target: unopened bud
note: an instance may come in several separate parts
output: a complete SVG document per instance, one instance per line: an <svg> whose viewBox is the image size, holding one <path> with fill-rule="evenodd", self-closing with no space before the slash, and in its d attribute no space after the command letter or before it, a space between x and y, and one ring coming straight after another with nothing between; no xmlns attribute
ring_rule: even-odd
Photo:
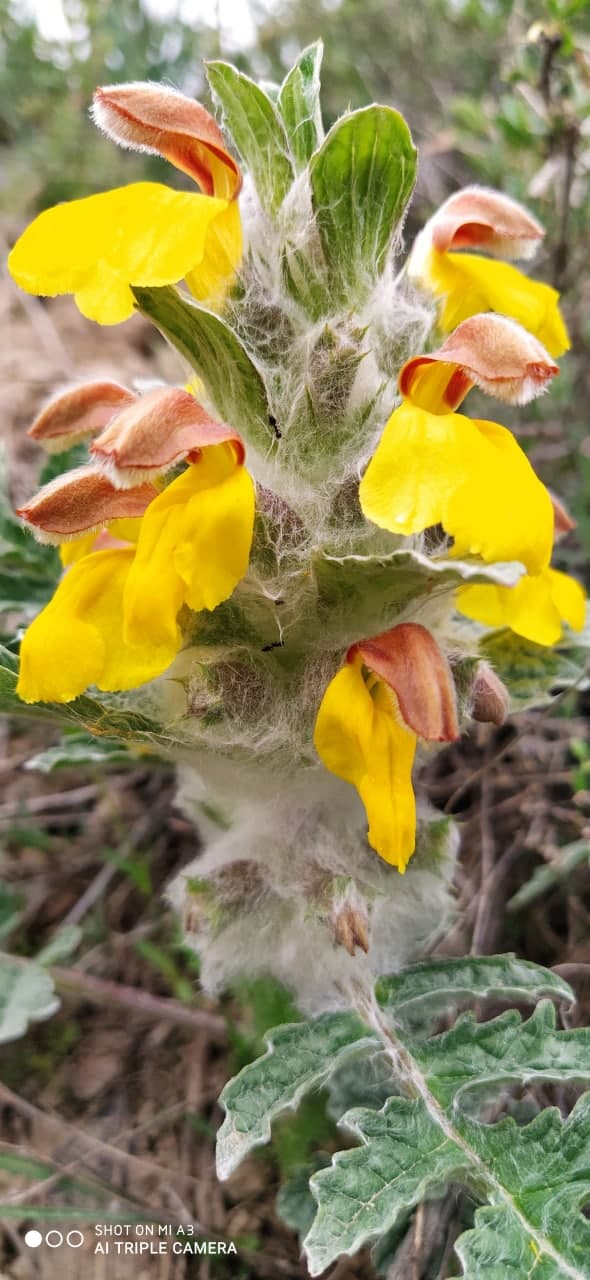
<svg viewBox="0 0 590 1280"><path fill-rule="evenodd" d="M357 948L367 954L369 950L368 917L365 908L345 903L331 918L331 925L335 943L344 947L350 956L354 956Z"/></svg>
<svg viewBox="0 0 590 1280"><path fill-rule="evenodd" d="M205 194L231 200L240 192L241 177L238 165L228 151L223 134L209 112L201 105L175 89L151 83L136 82L98 88L95 93L92 108L93 122L111 138L124 147L162 156L196 181Z"/></svg>
<svg viewBox="0 0 590 1280"><path fill-rule="evenodd" d="M17 510L17 514L29 527L39 542L55 545L101 528L113 520L141 517L157 493L153 486L146 484L127 490L116 489L108 478L91 466L83 466L58 477L45 486L27 503Z"/></svg>
<svg viewBox="0 0 590 1280"><path fill-rule="evenodd" d="M26 433L42 445L48 452L55 453L62 451L88 436L102 431L116 414L125 406L132 404L136 398L133 392L113 381L93 381L69 388L55 395L45 406Z"/></svg>
<svg viewBox="0 0 590 1280"><path fill-rule="evenodd" d="M576 522L570 514L560 498L550 492L550 497L552 502L554 514L554 537L556 541L576 528Z"/></svg>
<svg viewBox="0 0 590 1280"><path fill-rule="evenodd" d="M440 412L450 412L456 409L473 385L507 403L522 405L542 393L560 369L538 340L514 320L492 313L483 313L471 317L460 323L436 352L414 357L402 368L399 379L400 391L420 407Z"/></svg>
<svg viewBox="0 0 590 1280"><path fill-rule="evenodd" d="M244 460L245 452L241 437L230 427L213 419L190 394L179 388L157 388L143 395L114 418L106 429L91 445L91 452L96 463L118 488L128 488L147 478L164 473L185 459L196 461L204 447L229 442L234 446L240 463Z"/></svg>
<svg viewBox="0 0 590 1280"><path fill-rule="evenodd" d="M481 661L477 667L471 691L473 717L477 722L490 723L500 726L505 722L509 712L510 702L510 697L507 689L488 663Z"/></svg>
<svg viewBox="0 0 590 1280"><path fill-rule="evenodd" d="M358 655L368 668L388 685L396 695L402 717L407 726L422 739L433 741L454 741L459 735L458 718L455 687L449 663L430 632L422 624L404 623L376 636L353 645L348 651L347 660L353 662Z"/></svg>

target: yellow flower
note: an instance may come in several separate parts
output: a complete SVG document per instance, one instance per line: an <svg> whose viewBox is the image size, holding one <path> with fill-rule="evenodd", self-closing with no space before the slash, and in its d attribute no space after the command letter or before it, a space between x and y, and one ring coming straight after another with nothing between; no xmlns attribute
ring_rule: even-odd
<svg viewBox="0 0 590 1280"><path fill-rule="evenodd" d="M455 250L480 249L490 254L513 259L532 257L544 234L543 228L521 204L502 194L489 189L472 186L458 191L445 202L426 225L416 241L408 262L408 273L442 300L439 322L443 332L449 332L459 323L480 312L493 311L512 317L538 338L552 356L558 356L569 348L569 337L558 306L559 298L557 291L545 284L530 279L513 266L478 254L459 252Z"/></svg>
<svg viewBox="0 0 590 1280"><path fill-rule="evenodd" d="M492 627L507 627L524 638L540 645L551 646L561 640L563 620L574 630L582 630L585 619L585 594L580 584L570 576L548 567L536 576L525 575L513 588L490 585L474 585L461 588L457 594L457 606L460 612L472 619Z"/></svg>
<svg viewBox="0 0 590 1280"><path fill-rule="evenodd" d="M422 279L443 302L439 316L440 325L444 332L450 332L457 324L477 313L488 311L500 312L515 319L537 338L554 358L569 350L570 342L566 327L559 309L559 293L549 285L529 278L513 265L478 255L463 253L440 253L434 249L425 261Z"/></svg>
<svg viewBox="0 0 590 1280"><path fill-rule="evenodd" d="M131 645L124 634L123 613L123 595L135 552L131 548L94 552L76 563L63 577L51 601L29 627L22 642L17 693L27 703L45 701L70 702L92 684L104 691L126 690L153 679L171 664L178 645L168 642Z"/></svg>
<svg viewBox="0 0 590 1280"><path fill-rule="evenodd" d="M178 282L205 263L210 249L209 236L216 218L228 209L225 201L198 194L178 192L158 183L143 182L56 206L41 213L17 241L7 263L14 279L26 292L48 296L72 292L81 314L102 324L117 324L133 314L134 302L131 286L155 287Z"/></svg>
<svg viewBox="0 0 590 1280"><path fill-rule="evenodd" d="M404 726L392 695L381 681L365 682L360 661L341 669L330 683L321 704L316 725L314 743L325 766L334 774L355 786L366 809L369 824L368 841L384 860L404 871L415 846L416 808L412 780L412 770L416 747L416 736Z"/></svg>
<svg viewBox="0 0 590 1280"><path fill-rule="evenodd" d="M469 419L458 413L433 413L406 400L392 414L360 485L360 503L366 518L396 534L412 535L439 523L454 540L454 554L477 554L488 562L520 560L531 573L539 573L550 561L553 538L553 510L549 496L510 431L492 422Z"/></svg>
<svg viewBox="0 0 590 1280"><path fill-rule="evenodd" d="M355 786L365 807L369 824L368 841L384 860L404 871L416 845L416 807L412 781L412 770L418 736L428 740L449 741L459 736L454 686L448 664L429 632L419 624L408 623L353 646L348 652L346 664L329 683L319 709L313 741L323 764L334 774Z"/></svg>
<svg viewBox="0 0 590 1280"><path fill-rule="evenodd" d="M177 615L183 603L195 611L210 610L229 597L247 569L253 530L255 501L253 480L242 465L236 444L228 442L204 448L199 459L177 478L151 503L142 520L135 558L127 582L124 601L126 639L132 644L180 645Z"/></svg>
<svg viewBox="0 0 590 1280"><path fill-rule="evenodd" d="M96 91L95 120L120 144L159 153L196 180L205 194L177 192L158 183L142 182L56 206L43 212L19 238L7 261L14 280L27 292L47 296L71 292L81 312L91 320L112 325L129 318L134 309L132 287L158 287L186 280L192 293L215 306L220 304L233 278L242 253L241 225L237 199L242 178L214 120L200 105L172 90L150 85L126 85Z"/></svg>

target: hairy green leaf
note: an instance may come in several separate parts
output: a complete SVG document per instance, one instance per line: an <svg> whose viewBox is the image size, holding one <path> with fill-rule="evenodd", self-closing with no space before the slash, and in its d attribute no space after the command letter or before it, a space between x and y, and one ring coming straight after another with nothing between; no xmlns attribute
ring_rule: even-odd
<svg viewBox="0 0 590 1280"><path fill-rule="evenodd" d="M555 647L549 648L528 642L505 629L489 633L481 640L480 651L491 662L499 676L509 688L515 711L550 702L555 693L574 685L581 689L587 689L589 684L588 667L590 655L590 623L586 623L585 631L578 633L567 632Z"/></svg>
<svg viewBox="0 0 590 1280"><path fill-rule="evenodd" d="M263 207L273 213L279 208L293 180L293 173L287 136L277 110L263 89L242 72L224 61L210 61L206 67L208 80L214 95L221 105L225 124L235 143L245 165L251 174Z"/></svg>
<svg viewBox="0 0 590 1280"><path fill-rule="evenodd" d="M279 92L277 103L290 144L293 157L298 168L304 168L323 139L323 129L320 102L320 72L323 55L323 41L319 40L302 51L293 67L285 78Z"/></svg>
<svg viewBox="0 0 590 1280"><path fill-rule="evenodd" d="M472 1014L465 1015L447 1032L428 1040L416 1041L401 1031L389 1049L392 1068L395 1061L406 1090L417 1095L412 1102L406 1097L390 1097L380 1111L354 1110L345 1114L340 1123L362 1141L360 1149L335 1155L332 1168L315 1175L310 1183L318 1201L318 1213L305 1243L312 1275L318 1274L341 1253L350 1253L394 1228L401 1215L428 1195L440 1193L448 1182L457 1181L492 1201L503 1200L510 1216L516 1195L527 1190L531 1175L526 1158L516 1176L511 1151L519 1133L535 1133L533 1126L521 1132L510 1119L493 1126L483 1125L464 1109L467 1100L497 1098L499 1086L507 1083L523 1085L542 1080L577 1083L590 1078L590 1029L556 1031L554 1005L544 1000L525 1023L514 1009L488 1022L477 1023ZM543 1223L535 1201L522 1194L518 1202L536 1249L542 1250L540 1230ZM549 1185L540 1151L534 1176L536 1187ZM528 1272L514 1271L515 1280L527 1280ZM550 1159L554 1150L550 1143L546 1153Z"/></svg>
<svg viewBox="0 0 590 1280"><path fill-rule="evenodd" d="M445 1107L463 1105L469 1090L499 1085L504 1082L523 1084L538 1080L555 1080L563 1083L590 1081L590 1028L556 1031L555 1009L551 1002L543 1000L537 1007L529 1019L523 1023L519 1012L511 1010L488 1022L478 1023L471 1013L463 1015L451 1029L432 1039L413 1044L411 1050L434 1096Z"/></svg>
<svg viewBox="0 0 590 1280"><path fill-rule="evenodd" d="M416 179L416 153L408 127L402 116L390 107L371 105L344 116L335 124L310 162L312 201L334 289L342 300L350 296L351 290L364 292L382 272L388 253L405 212Z"/></svg>
<svg viewBox="0 0 590 1280"><path fill-rule="evenodd" d="M490 1170L496 1187L495 1204L476 1212L475 1228L460 1237L455 1248L463 1266L463 1280L562 1280L590 1280L590 1224L580 1211L590 1199L590 1094L584 1094L565 1122L555 1108L547 1108L525 1127L520 1128L509 1117L492 1126L472 1124L464 1129L465 1139L481 1163Z"/></svg>
<svg viewBox="0 0 590 1280"><path fill-rule="evenodd" d="M338 1062L364 1046L373 1039L370 1032L355 1015L346 1013L324 1014L313 1021L280 1027L268 1035L268 1047L265 1056L248 1065L225 1086L219 1101L227 1113L217 1138L217 1170L221 1179L227 1178L251 1149L270 1139L272 1120L283 1111L295 1108L302 1097L308 1090L321 1084L327 1079Z"/></svg>
<svg viewBox="0 0 590 1280"><path fill-rule="evenodd" d="M139 308L186 359L202 379L221 417L231 425L239 422L247 443L266 455L277 442L270 420L270 408L262 376L237 336L220 317L181 294L173 286L155 289L135 288L134 292Z"/></svg>
<svg viewBox="0 0 590 1280"><path fill-rule="evenodd" d="M488 565L476 560L455 560L444 557L433 558L416 551L399 550L383 556L354 555L339 557L319 553L314 558L314 569L326 635L337 635L342 643L375 633L392 624L396 616L418 597L448 594L464 582L513 585L522 574L522 566L515 562Z"/></svg>
<svg viewBox="0 0 590 1280"><path fill-rule="evenodd" d="M133 751L115 739L97 739L84 732L74 731L65 735L60 742L32 756L26 763L25 769L49 774L64 768L68 768L100 765L137 766L139 758L151 757L150 753L143 750Z"/></svg>
<svg viewBox="0 0 590 1280"><path fill-rule="evenodd" d="M0 958L0 1044L20 1038L26 1033L29 1023L47 1019L55 1013L59 1006L59 1000L56 996L52 979L46 971L34 962L18 960L3 954Z"/></svg>
<svg viewBox="0 0 590 1280"><path fill-rule="evenodd" d="M534 1001L545 995L571 1004L574 1000L574 994L570 986L556 974L534 963L522 960L511 954L486 957L437 958L411 966L400 973L379 979L376 986L376 997L382 1008L397 1019L408 1013L425 1012L436 1017L450 1005L469 998L520 1001Z"/></svg>
<svg viewBox="0 0 590 1280"><path fill-rule="evenodd" d="M446 1136L422 1103L393 1096L379 1112L363 1109L347 1112L341 1124L363 1144L359 1148L336 1154L331 1168L318 1172L311 1180L311 1188L318 1202L316 1218L304 1244L311 1276L318 1275L341 1254L354 1254L365 1242L374 1240L395 1227L400 1216L426 1196L442 1189L454 1175L460 1174L465 1166L465 1157L460 1145Z"/></svg>

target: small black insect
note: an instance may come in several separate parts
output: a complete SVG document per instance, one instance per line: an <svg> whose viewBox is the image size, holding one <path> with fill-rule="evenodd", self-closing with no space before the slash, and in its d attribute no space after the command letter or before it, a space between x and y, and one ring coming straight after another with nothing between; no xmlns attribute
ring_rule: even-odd
<svg viewBox="0 0 590 1280"><path fill-rule="evenodd" d="M269 424L273 430L277 439L282 439L282 433L279 427L276 419L274 415L268 414L268 420Z"/></svg>
<svg viewBox="0 0 590 1280"><path fill-rule="evenodd" d="M284 641L276 641L268 644L262 647L262 652L267 652L277 648L284 647Z"/></svg>

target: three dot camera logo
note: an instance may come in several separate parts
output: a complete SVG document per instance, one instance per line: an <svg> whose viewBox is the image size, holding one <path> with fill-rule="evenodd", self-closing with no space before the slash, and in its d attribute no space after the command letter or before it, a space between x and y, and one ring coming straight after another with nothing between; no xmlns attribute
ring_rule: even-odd
<svg viewBox="0 0 590 1280"><path fill-rule="evenodd" d="M84 1233L76 1228L62 1230L51 1228L44 1232L36 1229L27 1230L23 1242L32 1250L44 1245L52 1249L63 1247L76 1250L86 1243L89 1250L96 1254L136 1255L147 1254L237 1255L237 1250L234 1241L204 1240L197 1235L196 1227L192 1224L181 1225L138 1223L133 1224L117 1223L98 1223Z"/></svg>
<svg viewBox="0 0 590 1280"><path fill-rule="evenodd" d="M44 1243L51 1248L58 1248L65 1244L70 1248L80 1248L84 1242L84 1234L76 1229L65 1232L55 1229L50 1229L44 1234L34 1228L27 1231L24 1237L24 1243L29 1247L35 1249L39 1247Z"/></svg>

